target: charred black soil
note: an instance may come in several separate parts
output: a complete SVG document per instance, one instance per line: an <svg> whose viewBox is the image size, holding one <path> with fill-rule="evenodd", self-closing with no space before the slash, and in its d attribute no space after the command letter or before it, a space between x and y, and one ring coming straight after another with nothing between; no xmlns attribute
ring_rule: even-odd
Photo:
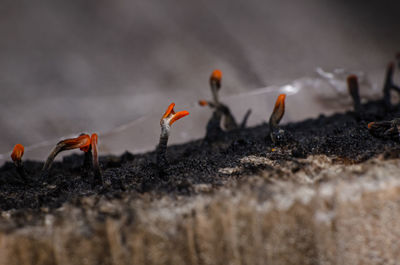
<svg viewBox="0 0 400 265"><path fill-rule="evenodd" d="M266 158L276 161L278 165L286 161L295 161L308 156L321 154L334 158L335 163L360 163L378 154L384 153L389 157L398 156L400 148L399 137L383 138L370 135L367 124L372 121L390 120L400 116L399 105L390 111L385 111L384 104L379 100L363 105L363 112L359 115L353 112L348 112L327 117L322 115L317 118L288 124L281 127L285 132L279 143L275 144L270 140L268 124L222 133L217 139L193 141L185 144L168 147L167 154L169 166L161 172L155 163L156 159L155 152L134 155L127 152L120 157L106 156L99 158L105 183L104 187L93 185L93 176L91 171L83 167L84 155L72 155L64 158L62 162L56 162L53 166L51 173L47 179L40 179L43 162L25 161L24 166L29 176L29 182L21 180L12 162L6 163L0 170L0 210L19 209L52 209L60 207L64 202L74 202L83 197L97 194L112 198L118 197L129 192L131 196L139 198L144 194L155 198L167 195L174 196L178 195L189 196L197 193L196 184L205 184L213 190L233 180L245 181L251 175L263 171L274 170L274 168L266 165L245 165L245 171L235 174L225 174L220 168L234 168L239 165L241 158L252 155ZM298 163L299 168L303 165Z"/></svg>

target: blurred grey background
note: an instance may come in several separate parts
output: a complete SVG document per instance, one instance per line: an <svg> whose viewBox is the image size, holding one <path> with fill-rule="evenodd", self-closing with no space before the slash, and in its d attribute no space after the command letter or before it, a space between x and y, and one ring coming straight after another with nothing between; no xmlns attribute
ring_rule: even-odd
<svg viewBox="0 0 400 265"><path fill-rule="evenodd" d="M246 0L198 1L180 0L128 1L117 0L0 0L0 153L8 152L17 143L28 145L82 132L105 132L147 114L161 115L170 101L175 101L179 110L194 103L200 98L209 98L208 78L213 69L218 68L224 72L222 94L226 96L253 90L270 85L280 84L312 74L318 65L326 69L341 67L348 69L376 73L377 83L382 81L386 64L400 48L400 1L344 1L310 0L296 1Z"/></svg>

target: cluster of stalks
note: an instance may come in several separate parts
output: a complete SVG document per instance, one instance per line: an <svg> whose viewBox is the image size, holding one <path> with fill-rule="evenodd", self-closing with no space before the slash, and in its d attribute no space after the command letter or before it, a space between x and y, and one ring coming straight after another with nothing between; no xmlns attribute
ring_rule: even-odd
<svg viewBox="0 0 400 265"><path fill-rule="evenodd" d="M243 119L240 125L238 125L228 106L222 103L219 99L219 90L221 89L222 81L222 72L219 70L214 70L211 75L209 81L213 99L210 101L204 100L200 100L199 103L200 106L208 106L214 110L212 116L209 121L207 125L206 139L211 139L215 138L220 135L222 131L230 131L239 128L244 128L251 113L251 110L248 110Z"/></svg>
<svg viewBox="0 0 400 265"><path fill-rule="evenodd" d="M380 137L397 140L398 142L400 139L400 118L396 118L388 121L375 121L368 123L368 128L371 134L375 136ZM392 111L394 107L393 106L391 100L391 92L394 91L400 95L400 87L394 83L393 76L394 75L395 63L394 62L390 62L387 67L386 72L383 88L383 103L387 111ZM396 59L398 68L400 69L400 54L396 54ZM355 110L357 104L359 105L353 97ZM357 85L357 95L358 93L358 83ZM358 100L359 102L359 95Z"/></svg>
<svg viewBox="0 0 400 265"><path fill-rule="evenodd" d="M41 172L42 179L47 179L54 161L57 155L62 152L68 150L79 149L85 153L84 160L84 168L92 168L93 173L95 178L94 183L95 184L103 185L104 184L102 175L98 159L98 152L97 148L98 142L98 137L95 133L90 136L87 134L82 134L76 138L66 139L58 142L46 160ZM24 152L24 148L22 144L17 144L14 148L11 157L16 167L19 176L27 183L29 182L29 177L23 166L22 159Z"/></svg>
<svg viewBox="0 0 400 265"><path fill-rule="evenodd" d="M240 125L238 125L229 107L220 101L219 97L219 93L222 83L222 72L219 70L214 70L211 75L209 82L212 94L212 100L199 100L199 106L208 106L214 111L207 125L206 139L211 139L216 137L224 131L229 131L245 127L252 110L247 111ZM60 141L51 152L44 165L42 171L42 177L45 178L50 174L50 170L54 160L59 153L67 150L78 149L84 152L84 167L86 170L91 169L95 179L95 184L103 185L104 183L101 170L98 159L98 147L97 149L98 138L97 134L82 134L77 137ZM167 145L172 124L176 121L188 115L188 111L174 112L175 103L171 103L166 110L160 121L161 131L159 143L156 149L156 161L160 170L164 170L168 166L168 162L166 157ZM274 107L269 119L269 136L273 143L279 142L284 134L284 130L279 128L279 124L285 112L285 104L286 94L280 94L277 99ZM389 121L370 122L367 128L374 134L380 136L400 138L400 118ZM388 65L383 91L383 101L385 106L389 111L392 107L390 94L392 90L400 94L400 87L394 84L393 80L394 66L394 62ZM353 101L354 111L356 114L361 115L363 110L359 93L359 87L357 75L351 75L347 77L348 91ZM16 144L12 152L11 157L15 165L17 171L22 181L28 182L29 176L23 167L22 158L24 151L24 147L20 144ZM400 54L396 58L400 69Z"/></svg>

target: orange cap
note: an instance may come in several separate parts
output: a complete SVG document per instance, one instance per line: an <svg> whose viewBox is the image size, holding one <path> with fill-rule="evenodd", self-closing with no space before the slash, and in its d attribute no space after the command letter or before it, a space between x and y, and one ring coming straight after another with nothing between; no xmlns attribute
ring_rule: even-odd
<svg viewBox="0 0 400 265"><path fill-rule="evenodd" d="M22 157L24 153L24 146L20 144L16 144L13 149L11 156L11 157L14 162L19 161L21 161Z"/></svg>
<svg viewBox="0 0 400 265"><path fill-rule="evenodd" d="M214 70L212 73L211 77L210 78L210 82L211 86L217 85L215 86L219 89L221 86L222 72L219 70Z"/></svg>
<svg viewBox="0 0 400 265"><path fill-rule="evenodd" d="M215 80L220 82L222 78L222 72L219 70L217 69L213 71L211 77L212 80Z"/></svg>

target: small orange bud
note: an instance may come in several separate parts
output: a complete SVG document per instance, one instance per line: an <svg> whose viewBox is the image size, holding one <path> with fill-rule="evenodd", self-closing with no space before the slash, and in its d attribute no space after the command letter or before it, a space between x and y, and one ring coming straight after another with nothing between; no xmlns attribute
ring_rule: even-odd
<svg viewBox="0 0 400 265"><path fill-rule="evenodd" d="M278 114L279 120L283 117L285 110L285 102L286 94L280 94L277 99L275 105L273 112Z"/></svg>
<svg viewBox="0 0 400 265"><path fill-rule="evenodd" d="M221 81L222 77L222 73L221 71L217 69L218 70L215 70L212 72L211 79L218 81Z"/></svg>
<svg viewBox="0 0 400 265"><path fill-rule="evenodd" d="M210 78L210 82L211 86L215 86L218 90L221 87L222 73L220 70L214 70L212 73L211 77Z"/></svg>
<svg viewBox="0 0 400 265"><path fill-rule="evenodd" d="M15 162L21 162L22 157L24 153L24 146L20 144L16 144L13 149L11 156L12 160Z"/></svg>
<svg viewBox="0 0 400 265"><path fill-rule="evenodd" d="M208 104L209 103L205 100L201 100L198 102L200 106L207 106Z"/></svg>
<svg viewBox="0 0 400 265"><path fill-rule="evenodd" d="M270 117L270 124L272 127L276 127L279 123L283 116L285 112L285 102L286 94L280 94L277 99L272 113Z"/></svg>

